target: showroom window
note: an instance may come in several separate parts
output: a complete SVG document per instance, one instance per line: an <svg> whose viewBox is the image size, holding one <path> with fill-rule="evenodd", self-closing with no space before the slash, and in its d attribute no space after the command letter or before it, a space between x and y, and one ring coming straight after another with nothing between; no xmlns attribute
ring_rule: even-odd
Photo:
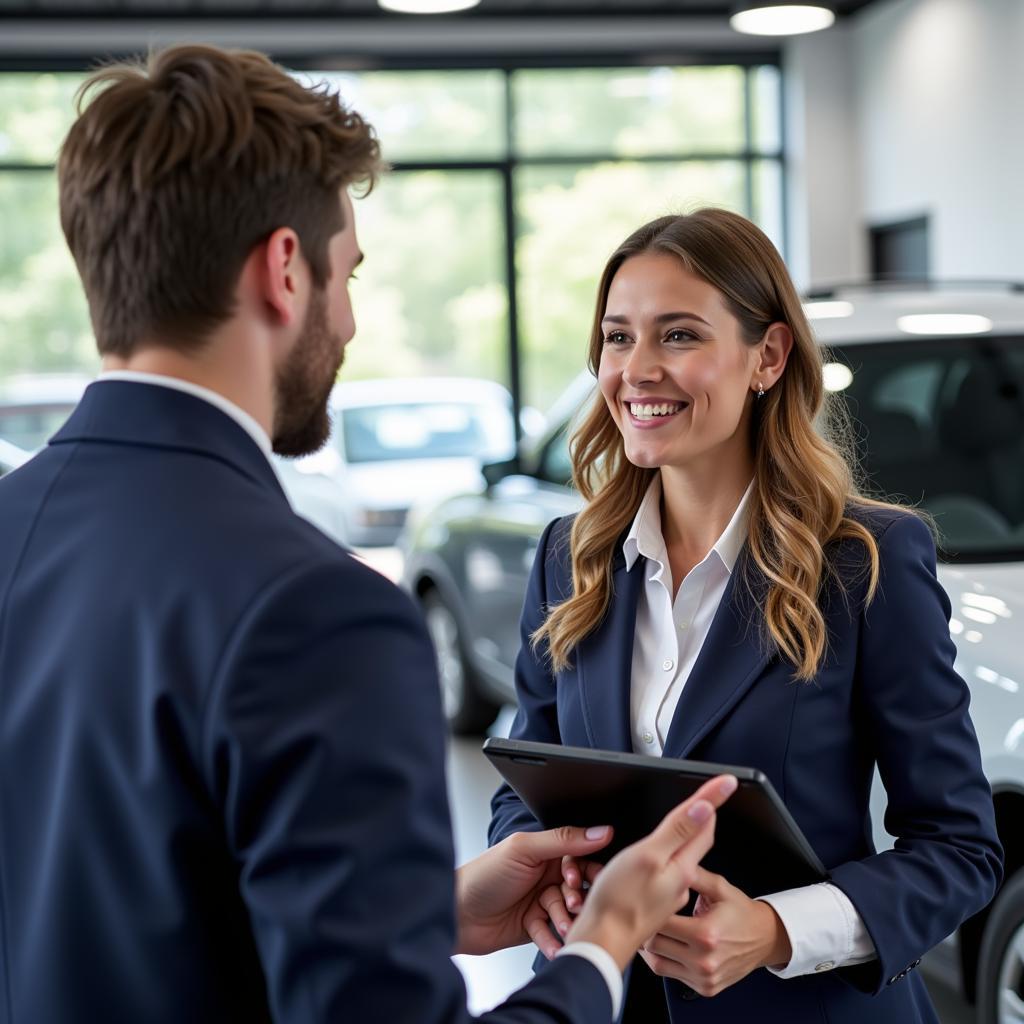
<svg viewBox="0 0 1024 1024"><path fill-rule="evenodd" d="M722 205L754 217L783 250L783 161L780 126L780 74L775 64L752 64L323 72L315 68L296 72L303 80L326 81L376 125L393 172L357 208L359 237L367 258L352 287L359 327L343 372L349 379L434 374L487 377L515 387L522 404L544 409L583 366L596 284L605 259L630 230L652 217L705 204ZM73 113L73 98L81 73L0 72L0 222L4 226L0 265L0 373L94 370L96 365L85 305L58 223L53 163Z"/></svg>

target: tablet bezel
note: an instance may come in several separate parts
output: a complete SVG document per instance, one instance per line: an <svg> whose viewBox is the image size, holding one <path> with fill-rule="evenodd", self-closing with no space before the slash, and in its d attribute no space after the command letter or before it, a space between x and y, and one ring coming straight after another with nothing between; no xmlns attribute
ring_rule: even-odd
<svg viewBox="0 0 1024 1024"><path fill-rule="evenodd" d="M514 764L554 766L556 775L558 765L584 766L597 771L613 767L621 773L622 768L650 774L662 788L668 778L686 780L680 787L679 801L684 799L703 782L720 774L732 774L738 779L744 798L742 802L732 798L733 808L727 803L719 813L719 820L735 818L741 802L749 807L751 799L760 803L761 819L766 813L772 825L772 835L780 841L792 856L792 875L777 888L793 887L793 878L804 872L806 880L795 884L807 884L827 880L828 872L765 774L751 767L703 762L500 738L487 738L482 751L545 828L568 824L615 824L614 820L589 822L545 820L544 806L547 801L535 788L528 793L520 791L535 784L524 780L537 775L514 770ZM763 890L752 895L762 895L775 890L770 884L752 887ZM764 834L764 820L750 826ZM566 773L561 773L559 784L565 786ZM558 798L564 802L567 795L563 791ZM732 828L742 827L738 821Z"/></svg>

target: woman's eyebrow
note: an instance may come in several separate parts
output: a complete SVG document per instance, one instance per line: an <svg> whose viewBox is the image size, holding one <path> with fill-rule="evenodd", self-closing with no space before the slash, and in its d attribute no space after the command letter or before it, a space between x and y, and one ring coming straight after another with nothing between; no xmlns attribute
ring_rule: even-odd
<svg viewBox="0 0 1024 1024"><path fill-rule="evenodd" d="M659 314L654 317L654 322L658 324L683 319L688 319L697 321L709 327L712 325L703 318L694 313L685 311L675 311ZM602 317L602 323L628 324L630 322L628 317L621 315L609 314Z"/></svg>

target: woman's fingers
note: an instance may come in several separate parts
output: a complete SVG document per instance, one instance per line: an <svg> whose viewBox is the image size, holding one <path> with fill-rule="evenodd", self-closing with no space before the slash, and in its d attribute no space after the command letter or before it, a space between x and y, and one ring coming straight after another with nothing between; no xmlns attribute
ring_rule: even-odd
<svg viewBox="0 0 1024 1024"><path fill-rule="evenodd" d="M549 918L538 906L533 913L528 914L524 920L525 931L543 955L549 960L553 958L561 947L561 944L550 931Z"/></svg>
<svg viewBox="0 0 1024 1024"><path fill-rule="evenodd" d="M565 904L561 888L553 885L545 889L541 894L539 901L540 905L546 913L550 921L560 936L566 935L572 924L572 919Z"/></svg>
<svg viewBox="0 0 1024 1024"><path fill-rule="evenodd" d="M571 914L575 915L582 909L583 901L583 897L580 891L564 883L561 888L563 901L567 909Z"/></svg>

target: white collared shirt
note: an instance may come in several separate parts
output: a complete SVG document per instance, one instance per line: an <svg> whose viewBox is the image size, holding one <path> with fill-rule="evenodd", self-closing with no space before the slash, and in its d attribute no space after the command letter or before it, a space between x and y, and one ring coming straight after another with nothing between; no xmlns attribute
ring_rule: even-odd
<svg viewBox="0 0 1024 1024"><path fill-rule="evenodd" d="M254 441L270 462L272 454L272 444L269 435L253 416L221 394L203 386L176 377L140 371L102 371L97 377L97 381L123 381L161 386L184 392L215 406L239 424Z"/></svg>
<svg viewBox="0 0 1024 1024"><path fill-rule="evenodd" d="M748 511L753 482L747 488L727 526L706 556L686 575L674 597L672 574L661 524L661 475L650 484L623 545L627 571L644 571L645 577L638 603L631 670L630 704L633 751L660 757L682 692L703 646L747 536ZM863 921L844 892L829 883L820 883L761 897L774 908L786 928L792 947L792 959L783 969L768 969L784 979L871 960L877 954Z"/></svg>

